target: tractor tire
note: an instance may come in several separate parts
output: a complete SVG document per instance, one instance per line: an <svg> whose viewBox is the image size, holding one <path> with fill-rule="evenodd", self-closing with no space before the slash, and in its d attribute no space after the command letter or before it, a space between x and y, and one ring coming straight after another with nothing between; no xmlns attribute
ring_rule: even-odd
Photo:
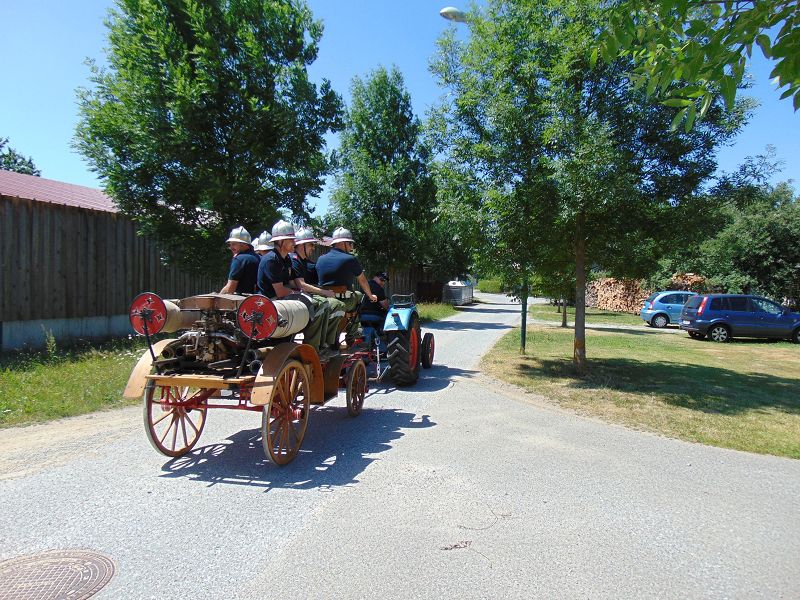
<svg viewBox="0 0 800 600"><path fill-rule="evenodd" d="M399 387L411 386L418 381L421 362L420 324L416 313L411 319L409 330L405 331L394 331L388 332L387 355L390 367L390 373L395 384Z"/></svg>

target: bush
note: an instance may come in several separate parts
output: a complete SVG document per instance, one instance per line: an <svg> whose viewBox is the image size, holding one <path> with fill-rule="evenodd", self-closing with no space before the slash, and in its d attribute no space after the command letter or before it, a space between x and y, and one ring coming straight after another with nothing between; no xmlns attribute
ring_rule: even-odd
<svg viewBox="0 0 800 600"><path fill-rule="evenodd" d="M478 291L485 293L501 293L504 291L502 283L500 279L482 279L477 283L477 287Z"/></svg>

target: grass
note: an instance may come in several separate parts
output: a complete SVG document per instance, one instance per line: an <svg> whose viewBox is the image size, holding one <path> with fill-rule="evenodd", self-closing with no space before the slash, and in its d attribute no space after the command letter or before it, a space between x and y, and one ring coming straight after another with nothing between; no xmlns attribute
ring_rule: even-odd
<svg viewBox="0 0 800 600"><path fill-rule="evenodd" d="M457 310L450 304L436 303L417 303L417 309L422 323L440 320L453 315L457 314Z"/></svg>
<svg viewBox="0 0 800 600"><path fill-rule="evenodd" d="M646 326L645 322L637 315L627 313L610 311L587 307L586 310L586 324L613 324L636 325ZM530 307L529 312L531 318L556 322L560 323L562 318L562 314L558 312L556 306L537 304ZM575 307L567 307L567 320L569 325L574 325L575 316Z"/></svg>
<svg viewBox="0 0 800 600"><path fill-rule="evenodd" d="M17 353L0 355L0 426L9 426L42 421L81 414L131 403L122 398L122 392L132 369L146 347L142 339L114 341L94 347L59 349L53 345L44 353Z"/></svg>
<svg viewBox="0 0 800 600"><path fill-rule="evenodd" d="M694 340L683 334L668 335L637 331L587 331L587 352L589 356L589 374L583 378L576 376L572 366L573 331L550 326L529 327L527 356L518 355L519 330L508 333L482 361L486 372L536 393L559 405L588 415L681 439L752 452L800 458L800 347L786 342L771 343L759 340L737 340L726 345Z"/></svg>

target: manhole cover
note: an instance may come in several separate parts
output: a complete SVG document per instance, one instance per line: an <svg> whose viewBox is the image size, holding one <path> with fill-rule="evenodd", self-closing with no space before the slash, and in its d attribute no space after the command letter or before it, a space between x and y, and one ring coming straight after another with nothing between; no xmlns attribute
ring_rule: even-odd
<svg viewBox="0 0 800 600"><path fill-rule="evenodd" d="M20 557L0 563L0 598L7 600L80 600L89 598L106 585L114 575L114 564L108 557L94 552L82 550L44 552L40 554Z"/></svg>

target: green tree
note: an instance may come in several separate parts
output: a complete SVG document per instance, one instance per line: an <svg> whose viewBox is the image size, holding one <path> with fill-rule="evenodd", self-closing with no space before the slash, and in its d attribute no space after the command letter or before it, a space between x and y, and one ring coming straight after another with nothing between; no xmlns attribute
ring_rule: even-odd
<svg viewBox="0 0 800 600"><path fill-rule="evenodd" d="M330 166L324 152L324 134L341 126L341 100L325 80L319 88L308 79L307 66L316 59L322 28L301 0L262 1L120 0L108 19L107 70L90 62L93 88L78 91L81 117L74 143L96 171L121 210L139 222L144 233L155 237L186 266L198 271L219 272L224 238L233 225L244 224L254 236L277 220L280 208L301 216L308 216L307 195L318 195Z"/></svg>
<svg viewBox="0 0 800 600"><path fill-rule="evenodd" d="M439 236L433 224L436 190L430 171L430 153L421 138L421 124L413 113L410 96L405 87L402 75L396 68L388 70L381 66L364 78L354 77L351 89L351 103L337 156L339 170L331 198L333 219L352 230L359 253L371 268L402 268L427 262L431 255L430 250Z"/></svg>
<svg viewBox="0 0 800 600"><path fill-rule="evenodd" d="M20 154L14 149L9 146L7 148L8 138L0 138L0 169L34 176L41 176L41 172L35 165L32 158L26 158Z"/></svg>
<svg viewBox="0 0 800 600"><path fill-rule="evenodd" d="M614 62L619 55L633 58L632 80L652 94L658 93L667 97L664 103L680 109L675 121L685 118L685 128L690 129L697 115L704 116L716 94L722 94L729 109L733 108L737 90L741 86L746 66L755 46L775 65L770 75L783 90L782 99L792 96L795 111L800 107L800 62L796 59L800 52L800 14L796 0L760 0L756 1L710 0L626 0L612 3L607 33L596 51L608 62Z"/></svg>
<svg viewBox="0 0 800 600"><path fill-rule="evenodd" d="M688 132L670 130L673 115L668 107L648 102L643 92L631 89L625 77L629 61L589 64L605 14L598 0L490 0L486 9L470 13L471 36L467 42L457 42L452 30L442 38L433 69L450 93L431 126L442 153L456 165L452 168L477 178L482 186L481 207L490 242L483 252L524 290L533 272L552 287L574 274L576 306L574 360L578 372L586 369L585 332L585 284L589 267L600 267L618 276L638 276L650 269L676 231L671 223L680 219L690 199L715 170L714 148L731 136L744 117L741 109L729 114L716 102L703 124Z"/></svg>

